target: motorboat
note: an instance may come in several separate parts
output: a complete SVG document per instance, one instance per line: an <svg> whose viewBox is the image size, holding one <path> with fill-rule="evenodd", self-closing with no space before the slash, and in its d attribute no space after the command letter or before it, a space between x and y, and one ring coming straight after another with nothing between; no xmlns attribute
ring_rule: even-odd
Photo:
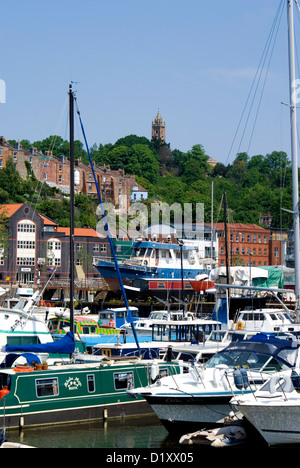
<svg viewBox="0 0 300 468"><path fill-rule="evenodd" d="M297 362L297 370L279 372L269 378L263 386L253 394L243 395L235 395L231 401L231 405L257 430L268 445L300 444L300 393L299 362Z"/></svg>
<svg viewBox="0 0 300 468"><path fill-rule="evenodd" d="M128 392L133 396L143 396L148 402L166 429L171 432L178 431L183 432L197 430L202 427L213 427L225 421L231 409L230 403L233 393L233 388L235 394L246 394L260 388L270 375L282 370L290 369L295 365L299 343L295 340L284 338L277 338L273 336L264 334L258 334L247 340L241 340L232 343L209 359L204 366L193 362L188 368L188 372L171 378L159 379L151 386L137 388Z"/></svg>
<svg viewBox="0 0 300 468"><path fill-rule="evenodd" d="M152 328L155 323L159 323L163 320L168 322L170 321L188 320L192 320L196 319L196 315L191 312L185 312L182 310L157 310L151 312L147 318L141 318L138 320L134 321L135 329L138 336L142 338L146 336L152 336ZM131 324L125 322L123 328L129 336L132 334Z"/></svg>

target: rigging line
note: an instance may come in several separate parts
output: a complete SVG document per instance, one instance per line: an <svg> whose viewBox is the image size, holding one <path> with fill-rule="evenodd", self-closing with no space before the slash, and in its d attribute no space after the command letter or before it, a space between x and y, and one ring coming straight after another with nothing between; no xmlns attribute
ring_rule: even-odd
<svg viewBox="0 0 300 468"><path fill-rule="evenodd" d="M262 53L260 61L258 66L247 98L238 125L231 145L226 159L225 165L227 165L233 146L237 137L238 132L249 101L252 92L261 64L262 61L265 54L266 49L270 41L270 36L272 32L272 30L274 26L272 25L271 29ZM273 24L276 23L279 10L280 6L279 5ZM284 2L286 0L280 0L280 4Z"/></svg>
<svg viewBox="0 0 300 468"><path fill-rule="evenodd" d="M239 147L238 152L240 151L240 147L242 143L246 129L254 103L254 102L262 76L269 51L270 46L273 39L276 23L278 22L276 35L269 61L269 65L265 74L265 78L263 87L262 92L263 93L264 88L270 64L271 59L273 52L278 31L278 28L280 24L280 20L282 16L282 13L284 4L282 1L282 9L280 14L280 8L277 12L276 18L273 23L271 30L271 34L269 35L268 48L267 52L264 58L262 66L253 97L249 112L245 124L243 133L241 138ZM252 132L249 144L249 147L252 139L253 132ZM258 111L259 109L262 97L262 93L261 98L259 104ZM255 126L256 119L255 118L254 126ZM279 16L279 21L277 20ZM256 116L257 119L257 113Z"/></svg>
<svg viewBox="0 0 300 468"><path fill-rule="evenodd" d="M52 137L52 144L50 141L49 149L51 152L53 151L55 142L58 136L56 134L61 126L62 121L63 117L65 114L68 102L68 97L67 95L63 104L62 109L60 113L59 122L53 136ZM39 176L38 182L35 188L34 195L37 195L38 198L40 197L43 186L43 184ZM38 203L38 199L35 204L34 203L35 210ZM47 175L47 166L44 171ZM53 158L51 155L50 160Z"/></svg>
<svg viewBox="0 0 300 468"><path fill-rule="evenodd" d="M261 104L264 91L268 75L271 62L276 42L278 36L278 32L282 16L283 9L282 9L280 18L277 25L277 29L274 40L273 45L270 56L267 68L263 85L261 92L261 93L258 106L256 113L250 138L248 146L247 152L249 152L256 124Z"/></svg>

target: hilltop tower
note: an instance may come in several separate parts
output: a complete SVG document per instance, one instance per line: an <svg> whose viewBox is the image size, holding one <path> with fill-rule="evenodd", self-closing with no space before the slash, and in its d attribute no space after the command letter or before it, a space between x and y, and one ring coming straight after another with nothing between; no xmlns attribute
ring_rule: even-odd
<svg viewBox="0 0 300 468"><path fill-rule="evenodd" d="M165 142L165 123L162 117L161 117L159 109L158 110L157 114L155 118L152 122L152 139L154 138L159 139L163 142Z"/></svg>

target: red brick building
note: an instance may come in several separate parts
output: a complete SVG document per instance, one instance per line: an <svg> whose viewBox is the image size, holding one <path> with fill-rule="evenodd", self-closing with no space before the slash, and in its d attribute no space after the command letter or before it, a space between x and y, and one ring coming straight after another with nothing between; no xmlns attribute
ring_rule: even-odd
<svg viewBox="0 0 300 468"><path fill-rule="evenodd" d="M272 241L271 231L254 224L227 223L228 254L231 265L242 265L261 266L280 264L282 260L281 255L281 241ZM217 227L219 242L219 266L224 266L226 263L225 236L225 230L224 223L217 223L213 226ZM277 256L275 256L275 246L276 248Z"/></svg>
<svg viewBox="0 0 300 468"><path fill-rule="evenodd" d="M50 186L56 187L67 193L69 192L70 178L70 168L69 161L66 157L62 156L58 158L54 156L51 151L46 151L44 154L33 147L28 150L24 149L17 142L14 147L6 141L4 137L0 137L0 168L5 166L8 158L12 158L15 167L23 179L27 178L29 173L33 173L38 180L46 183ZM97 181L103 201L111 203L117 208L123 208L126 210L130 203L130 197L133 187L137 185L134 175L126 175L123 169L111 170L109 166L94 166ZM80 159L75 161L75 174L76 192L93 196L97 196L96 186L91 167L82 163Z"/></svg>

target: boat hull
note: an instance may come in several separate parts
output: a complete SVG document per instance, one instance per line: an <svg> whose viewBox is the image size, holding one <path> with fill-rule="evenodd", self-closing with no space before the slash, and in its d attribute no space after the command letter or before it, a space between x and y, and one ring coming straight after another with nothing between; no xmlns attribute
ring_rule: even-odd
<svg viewBox="0 0 300 468"><path fill-rule="evenodd" d="M13 415L0 415L0 424L8 429L12 429L24 427L45 426L50 425L76 423L77 422L97 421L109 419L120 419L130 417L140 416L153 414L153 411L146 402L140 401L129 401L120 403L107 403L100 405L82 406L66 409L62 408L49 411L48 410L42 411L25 412L21 409Z"/></svg>
<svg viewBox="0 0 300 468"><path fill-rule="evenodd" d="M205 427L215 427L216 424L223 424L225 418L228 418L231 408L229 403L231 398L231 394L216 396L218 395L206 396L187 395L183 396L154 396L143 394L144 398L146 399L161 422L170 433L182 433L185 431L195 431Z"/></svg>
<svg viewBox="0 0 300 468"><path fill-rule="evenodd" d="M282 402L282 404L277 404L273 406L272 404L259 405L246 405L248 404L238 405L237 407L247 420L261 435L268 445L296 444L300 444L300 403L296 404L294 402L290 404L286 402Z"/></svg>
<svg viewBox="0 0 300 468"><path fill-rule="evenodd" d="M179 279L168 279L160 277L158 278L142 278L134 279L132 282L132 289L126 289L127 298L143 300L157 298L167 300L179 299L183 300L192 298L194 291L189 280L184 279L183 282Z"/></svg>

